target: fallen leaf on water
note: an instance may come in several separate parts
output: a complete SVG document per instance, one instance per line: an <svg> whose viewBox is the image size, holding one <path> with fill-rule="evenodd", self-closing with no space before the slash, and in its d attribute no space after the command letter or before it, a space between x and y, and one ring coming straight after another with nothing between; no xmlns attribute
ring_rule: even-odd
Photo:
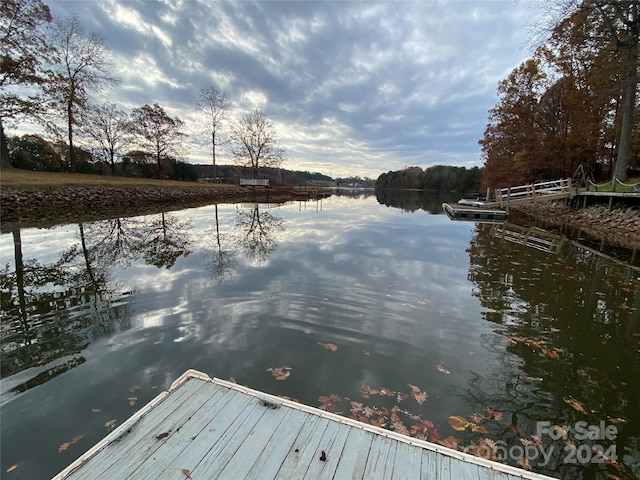
<svg viewBox="0 0 640 480"><path fill-rule="evenodd" d="M467 420L462 417L458 416L451 416L448 418L448 422L453 429L459 431L463 431L470 426L470 424Z"/></svg>
<svg viewBox="0 0 640 480"><path fill-rule="evenodd" d="M527 456L523 456L516 462L518 465L526 470L532 470L532 468L529 461L526 457Z"/></svg>
<svg viewBox="0 0 640 480"><path fill-rule="evenodd" d="M136 391L137 390L141 390L142 388L141 386L136 384L137 385L134 385L129 387L129 391L132 393Z"/></svg>
<svg viewBox="0 0 640 480"><path fill-rule="evenodd" d="M557 359L559 358L559 354L562 350L555 347L547 349L543 350L546 356L552 359Z"/></svg>
<svg viewBox="0 0 640 480"><path fill-rule="evenodd" d="M635 337L640 337L640 332L635 332L631 335Z"/></svg>
<svg viewBox="0 0 640 480"><path fill-rule="evenodd" d="M130 406L135 406L137 399L137 397L128 397L129 405Z"/></svg>
<svg viewBox="0 0 640 480"><path fill-rule="evenodd" d="M419 300L418 299L417 304L421 305L425 305L431 303L430 300L425 299L423 300Z"/></svg>
<svg viewBox="0 0 640 480"><path fill-rule="evenodd" d="M583 403L576 399L571 397L568 397L570 398L563 400L566 402L565 403L569 404L572 408L584 414L588 414L587 413L584 407L584 403Z"/></svg>
<svg viewBox="0 0 640 480"><path fill-rule="evenodd" d="M359 318L363 318L365 316L364 313L358 313L357 316Z"/></svg>
<svg viewBox="0 0 640 480"><path fill-rule="evenodd" d="M231 378L230 376L228 380L230 383L237 384L236 378L232 376Z"/></svg>
<svg viewBox="0 0 640 480"><path fill-rule="evenodd" d="M113 420L107 421L104 425L105 427L109 429L113 429L115 426L117 420L115 419L111 419Z"/></svg>
<svg viewBox="0 0 640 480"><path fill-rule="evenodd" d="M15 470L18 466L18 464L15 464L13 465L6 470L7 473L9 473Z"/></svg>
<svg viewBox="0 0 640 480"><path fill-rule="evenodd" d="M77 435L79 436L73 437L70 441L62 443L58 448L58 452L60 453L63 451L67 450L70 446L75 444L79 441L85 436L83 435Z"/></svg>
<svg viewBox="0 0 640 480"><path fill-rule="evenodd" d="M450 448L456 450L458 449L459 442L460 441L452 436L449 436L443 439L439 440L438 439L438 443L448 448Z"/></svg>
<svg viewBox="0 0 640 480"><path fill-rule="evenodd" d="M311 330L307 328L303 330L304 333L308 335L311 334Z"/></svg>
<svg viewBox="0 0 640 480"><path fill-rule="evenodd" d="M92 408L92 412L95 413L99 413L103 410L99 408Z"/></svg>
<svg viewBox="0 0 640 480"><path fill-rule="evenodd" d="M331 412L335 411L335 406L336 402L338 402L343 399L334 393L329 396L321 396L317 399L320 403L320 409Z"/></svg>
<svg viewBox="0 0 640 480"><path fill-rule="evenodd" d="M485 407L486 416L485 418L490 421L499 421L503 418L503 413L499 411L492 409L489 407Z"/></svg>
<svg viewBox="0 0 640 480"><path fill-rule="evenodd" d="M371 353L365 350L363 350L363 354L368 357L372 356L371 355Z"/></svg>
<svg viewBox="0 0 640 480"><path fill-rule="evenodd" d="M192 479L190 470L185 468L183 470L182 468L182 472L188 479Z"/></svg>
<svg viewBox="0 0 640 480"><path fill-rule="evenodd" d="M371 388L370 386L366 385L362 385L360 391L363 398L368 398L372 395L375 395L379 393L379 390Z"/></svg>
<svg viewBox="0 0 640 480"><path fill-rule="evenodd" d="M266 370L272 374L272 375L276 380L281 381L286 380L290 375L291 367L285 366L280 366L282 367L270 368Z"/></svg>
<svg viewBox="0 0 640 480"><path fill-rule="evenodd" d="M359 402L351 402L351 413L353 416L357 416L361 414L363 410L363 404Z"/></svg>
<svg viewBox="0 0 640 480"><path fill-rule="evenodd" d="M379 390L379 394L383 396L388 396L392 397L396 395L396 392L392 391L392 390L385 387L380 387Z"/></svg>
<svg viewBox="0 0 640 480"><path fill-rule="evenodd" d="M411 391L410 394L416 401L419 405L422 405L428 396L427 392L421 391L420 388L414 385L410 384L408 384L409 387Z"/></svg>
<svg viewBox="0 0 640 480"><path fill-rule="evenodd" d="M476 433L481 433L485 434L489 432L485 429L485 428L474 423L470 423L471 430Z"/></svg>
<svg viewBox="0 0 640 480"><path fill-rule="evenodd" d="M335 352L338 348L335 344L331 343L328 343L318 342L316 343L325 349L330 350Z"/></svg>
<svg viewBox="0 0 640 480"><path fill-rule="evenodd" d="M445 374L449 374L451 372L446 369L440 364L438 364L434 366L434 368L435 370Z"/></svg>
<svg viewBox="0 0 640 480"><path fill-rule="evenodd" d="M627 420L617 417L619 418L609 418L609 421L614 424L625 423L627 423Z"/></svg>
<svg viewBox="0 0 640 480"><path fill-rule="evenodd" d="M526 447L529 446L540 446L541 444L540 440L535 438L531 440L524 438L520 438L520 443Z"/></svg>

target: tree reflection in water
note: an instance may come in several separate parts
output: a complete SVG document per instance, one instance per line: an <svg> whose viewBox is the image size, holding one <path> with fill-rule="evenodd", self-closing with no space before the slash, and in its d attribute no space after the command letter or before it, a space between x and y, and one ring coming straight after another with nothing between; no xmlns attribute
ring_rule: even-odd
<svg viewBox="0 0 640 480"><path fill-rule="evenodd" d="M456 391L481 412L486 406L504 412L504 418L490 427L489 438L504 440L509 446L540 442L547 451L553 451L547 471L568 478L629 472L629 465L638 464L640 459L623 458L627 447L637 451L640 440L640 411L633 406L640 405L640 394L637 383L640 373L640 357L637 353L640 328L640 269L601 255L574 242L565 242L556 254L543 252L507 241L496 233L495 225L476 224L476 233L467 250L470 259L469 278L477 288L474 294L483 306L485 319L495 324L498 336L484 339L487 349L495 351L495 361L488 372L479 373L470 380L468 389ZM564 462L569 452L565 439L537 438L537 426L540 421L571 425L584 420L590 425L615 424L619 434L616 440L618 462L603 461L585 465L577 465ZM602 440L574 440L577 446L581 443L597 449ZM467 440L478 441L479 433Z"/></svg>
<svg viewBox="0 0 640 480"><path fill-rule="evenodd" d="M59 258L50 264L42 264L35 260L25 260L20 229L13 230L14 266L6 265L0 277L2 317L1 322L3 339L0 364L2 379L32 367L38 367L31 378L12 388L12 391L22 391L36 386L84 362L80 352L97 338L110 336L131 327L131 311L125 299L130 293L112 279L112 269L117 266L126 266L139 257L159 268L170 268L179 257L190 253L189 223L178 221L176 217L164 213L142 219L113 219L86 224L78 224L77 241L60 253Z"/></svg>

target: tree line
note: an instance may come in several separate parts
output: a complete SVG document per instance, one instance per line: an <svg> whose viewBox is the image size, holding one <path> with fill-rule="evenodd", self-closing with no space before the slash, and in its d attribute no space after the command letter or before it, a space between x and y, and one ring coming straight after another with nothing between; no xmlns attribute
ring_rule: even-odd
<svg viewBox="0 0 640 480"><path fill-rule="evenodd" d="M597 177L626 181L631 168L640 166L638 82L638 46L640 34L640 1L555 0L547 3L548 13L559 12L559 20L553 23L547 40L539 46L532 57L514 69L498 86L499 103L490 110L484 136L480 141L484 171L484 183L491 187L503 187L543 180L571 176L581 164Z"/></svg>
<svg viewBox="0 0 640 480"><path fill-rule="evenodd" d="M4 127L14 127L25 121L39 123L52 138L58 160L49 162L58 163L61 170L73 172L80 170L102 169L106 165L112 175L136 172L140 175L150 172L159 178L168 178L178 170L188 171L175 159L186 156L185 122L158 104L140 106L126 112L113 103L99 103L96 98L107 89L117 88L121 81L113 73L114 65L100 35L94 32L86 33L77 15L53 19L48 6L40 0L4 0L0 5L0 169L23 165L26 157L13 155L11 149L21 142L39 142L35 137L8 141ZM223 146L238 165L246 166L255 177L260 168L281 165L285 152L279 143L274 124L265 113L257 109L229 120L230 103L225 92L212 85L203 88L194 107L198 114L197 125L192 126L209 145L214 171L217 163L216 148Z"/></svg>
<svg viewBox="0 0 640 480"><path fill-rule="evenodd" d="M482 177L482 170L478 167L471 168L441 165L430 167L424 170L417 166L410 167L397 171L390 171L379 176L376 182L376 189L408 189L438 191L444 192L453 191L464 193L480 192Z"/></svg>

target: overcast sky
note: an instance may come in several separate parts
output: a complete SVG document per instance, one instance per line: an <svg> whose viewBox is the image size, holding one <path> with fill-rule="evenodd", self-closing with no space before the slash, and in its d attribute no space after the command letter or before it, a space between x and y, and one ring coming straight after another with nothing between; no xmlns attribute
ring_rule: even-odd
<svg viewBox="0 0 640 480"><path fill-rule="evenodd" d="M508 0L440 1L256 1L170 0L162 1L47 1L55 18L77 14L85 29L100 33L111 52L122 84L108 93L110 99L126 110L155 102L187 123L187 132L197 131L194 112L200 90L213 85L226 92L232 107L230 120L257 107L268 114L287 153L283 168L316 171L336 177L354 175L377 177L380 173L414 165L424 168L435 165L481 166L479 141L486 125L488 110L497 104L496 85L532 53L526 47L530 25L537 15L532 2ZM193 163L211 163L206 147L189 142L187 159ZM217 163L232 163L225 153Z"/></svg>

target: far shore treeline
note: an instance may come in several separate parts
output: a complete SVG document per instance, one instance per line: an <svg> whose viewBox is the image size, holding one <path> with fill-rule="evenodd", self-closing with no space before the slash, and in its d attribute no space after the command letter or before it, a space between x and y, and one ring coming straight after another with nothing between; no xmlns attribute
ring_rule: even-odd
<svg viewBox="0 0 640 480"><path fill-rule="evenodd" d="M482 171L479 167L470 168L438 165L424 169L416 166L409 167L399 171L391 171L380 175L376 182L376 189L411 189L444 192L454 191L462 193L472 193L481 191Z"/></svg>

